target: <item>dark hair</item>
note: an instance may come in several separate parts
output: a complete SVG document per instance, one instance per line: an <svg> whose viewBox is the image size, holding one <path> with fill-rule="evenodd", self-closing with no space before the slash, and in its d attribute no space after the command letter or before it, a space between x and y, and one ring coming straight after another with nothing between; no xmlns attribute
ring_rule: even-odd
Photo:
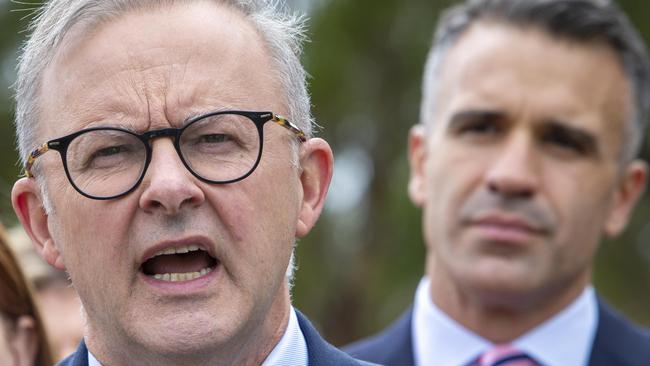
<svg viewBox="0 0 650 366"><path fill-rule="evenodd" d="M37 366L50 366L54 363L41 316L34 300L32 288L20 268L15 256L9 247L6 233L4 227L0 224L0 315L8 319L10 324L15 324L19 317L26 315L31 317L34 321L36 336L38 344L34 365Z"/></svg>
<svg viewBox="0 0 650 366"><path fill-rule="evenodd" d="M433 96L432 82L447 51L469 26L479 20L491 20L508 23L518 26L537 26L556 37L578 42L601 41L609 45L616 53L631 84L634 101L634 110L626 130L627 148L622 153L625 160L632 159L638 153L650 112L650 63L647 50L641 36L617 5L607 0L468 0L464 3L453 7L444 12L439 21L433 44L428 57L423 88L423 117L427 101Z"/></svg>

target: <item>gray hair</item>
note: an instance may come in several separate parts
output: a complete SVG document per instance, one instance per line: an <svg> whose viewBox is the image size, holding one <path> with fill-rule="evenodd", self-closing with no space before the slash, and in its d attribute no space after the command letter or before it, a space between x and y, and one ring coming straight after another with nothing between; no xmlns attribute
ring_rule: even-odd
<svg viewBox="0 0 650 366"><path fill-rule="evenodd" d="M613 3L607 0L467 0L466 2L448 9L440 18L432 46L429 52L424 72L420 122L425 124L427 117L435 107L436 81L447 52L470 26L480 20L490 20L512 24L516 26L537 26L554 36L576 42L597 41L604 41L617 53L631 85L634 101L630 120L626 124L624 149L621 153L622 161L629 161L638 154L650 112L650 63L647 50L641 37L624 13Z"/></svg>
<svg viewBox="0 0 650 366"><path fill-rule="evenodd" d="M168 6L184 2L180 0L52 0L43 6L30 25L31 36L24 45L18 65L17 81L14 87L16 102L15 124L17 132L19 154L23 165L32 149L37 147L39 112L40 87L44 71L51 63L62 41L68 32L75 24L82 23L88 29L115 18L126 12L146 8ZM303 43L306 39L303 16L291 14L276 0L209 0L232 7L244 14L261 36L276 67L280 86L284 94L289 119L301 128L309 137L312 133L313 118L311 114L310 101L306 83L306 73L300 61Z"/></svg>

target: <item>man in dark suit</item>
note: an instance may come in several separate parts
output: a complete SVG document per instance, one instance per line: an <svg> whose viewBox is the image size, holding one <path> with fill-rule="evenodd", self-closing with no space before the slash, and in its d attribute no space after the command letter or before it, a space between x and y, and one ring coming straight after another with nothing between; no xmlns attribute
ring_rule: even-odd
<svg viewBox="0 0 650 366"><path fill-rule="evenodd" d="M54 267L67 271L83 305L86 321L82 345L62 365L89 366L152 365L367 365L328 345L290 302L290 287L294 241L310 232L321 211L332 174L332 152L326 141L311 136L310 104L299 56L303 30L300 18L286 13L269 1L54 0L45 4L34 24L20 61L16 92L16 125L26 176L15 183L12 193L14 209L41 256Z"/></svg>
<svg viewBox="0 0 650 366"><path fill-rule="evenodd" d="M419 285L412 309L385 332L346 348L355 357L391 365L448 366L476 365L613 366L650 365L650 334L621 317L597 296L591 284L592 262L602 235L615 236L622 231L646 183L647 165L636 158L648 118L650 101L648 55L642 40L621 11L608 1L574 0L470 0L447 11L441 20L425 70L420 124L412 128L409 139L410 181L408 190L412 201L423 209L423 229L427 249L426 274Z"/></svg>

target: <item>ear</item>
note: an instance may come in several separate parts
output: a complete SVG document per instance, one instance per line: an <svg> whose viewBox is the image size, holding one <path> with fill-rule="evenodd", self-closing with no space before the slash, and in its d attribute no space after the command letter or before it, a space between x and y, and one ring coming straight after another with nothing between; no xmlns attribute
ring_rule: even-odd
<svg viewBox="0 0 650 366"><path fill-rule="evenodd" d="M11 195L13 208L20 221L40 256L48 263L54 267L61 270L65 270L63 258L52 237L49 230L48 223L49 217L44 208L43 200L41 196L40 190L34 179L24 177L20 179L14 184Z"/></svg>
<svg viewBox="0 0 650 366"><path fill-rule="evenodd" d="M605 222L605 235L612 237L620 234L626 226L629 220L630 215L636 203L644 191L646 186L648 170L646 163L640 160L635 160L626 167L615 193L613 205Z"/></svg>
<svg viewBox="0 0 650 366"><path fill-rule="evenodd" d="M16 325L12 337L10 337L9 344L11 351L18 365L34 365L38 346L34 319L31 316L23 315L16 320Z"/></svg>
<svg viewBox="0 0 650 366"><path fill-rule="evenodd" d="M332 177L333 171L333 156L332 151L329 145L325 140L318 138L312 138L301 144L299 156L301 169L300 181L303 189L303 198L296 233L296 237L303 237L308 234L317 220L321 213Z"/></svg>
<svg viewBox="0 0 650 366"><path fill-rule="evenodd" d="M426 183L425 168L427 157L427 135L425 130L425 126L421 124L416 124L410 130L408 144L408 155L410 170L410 177L408 185L408 193L411 200L416 206L421 207L426 199Z"/></svg>

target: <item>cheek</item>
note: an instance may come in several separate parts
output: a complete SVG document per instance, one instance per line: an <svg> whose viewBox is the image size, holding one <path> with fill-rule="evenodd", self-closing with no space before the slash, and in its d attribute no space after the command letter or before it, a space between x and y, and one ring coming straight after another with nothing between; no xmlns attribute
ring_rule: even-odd
<svg viewBox="0 0 650 366"><path fill-rule="evenodd" d="M453 226L458 217L459 211L467 198L475 191L480 188L484 166L478 161L465 155L459 154L454 155L450 148L448 154L440 154L438 159L431 161L428 170L427 182L428 190L428 211L431 211L431 220L435 220L441 226L449 228Z"/></svg>
<svg viewBox="0 0 650 366"><path fill-rule="evenodd" d="M291 172L277 171L272 174L264 174L264 170L260 169L244 180L234 184L219 192L208 193L207 196L234 245L231 249L241 254L251 251L257 252L255 257L262 261L262 256L275 255L283 255L285 251L289 252L289 246L284 250L279 250L282 243L293 243L298 214L297 188L295 184L287 181L287 175Z"/></svg>
<svg viewBox="0 0 650 366"><path fill-rule="evenodd" d="M611 207L613 197L609 185L610 180L603 176L583 173L579 174L572 174L568 172L558 173L551 179L547 179L545 183L546 188L545 197L552 206L558 220L557 239L558 245L576 256L575 259L592 257L600 241L605 220Z"/></svg>
<svg viewBox="0 0 650 366"><path fill-rule="evenodd" d="M130 209L126 208L123 202L101 202L88 199L74 192L66 195L67 199L54 201L55 211L50 217L50 230L57 246L62 252L64 262L68 271L72 277L84 282L92 281L91 279L102 274L108 273L112 276L117 276L132 264L127 259L128 252L123 248L128 238L127 230L131 227L130 223L134 218ZM109 272L96 270L99 263L103 266L108 265L114 269Z"/></svg>

